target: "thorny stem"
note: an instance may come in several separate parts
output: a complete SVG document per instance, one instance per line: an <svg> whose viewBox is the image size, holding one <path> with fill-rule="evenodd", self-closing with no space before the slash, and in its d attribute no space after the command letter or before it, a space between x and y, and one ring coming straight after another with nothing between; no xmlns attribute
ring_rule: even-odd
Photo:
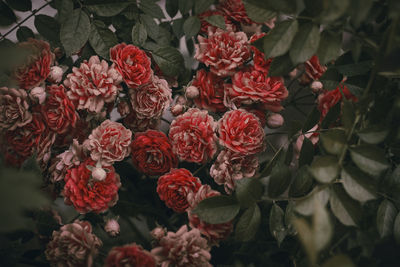
<svg viewBox="0 0 400 267"><path fill-rule="evenodd" d="M42 9L51 3L49 2L45 2L47 3L43 5L37 9L33 10L31 14L23 20L20 22L15 26L3 35L2 36L0 40L0 41L4 40L6 36L7 36L11 33L16 29L20 27L23 23L29 19Z"/></svg>

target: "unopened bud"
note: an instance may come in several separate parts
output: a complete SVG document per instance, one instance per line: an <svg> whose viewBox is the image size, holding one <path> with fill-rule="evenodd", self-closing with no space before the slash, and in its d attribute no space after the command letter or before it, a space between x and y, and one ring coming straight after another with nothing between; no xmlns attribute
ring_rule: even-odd
<svg viewBox="0 0 400 267"><path fill-rule="evenodd" d="M63 72L62 68L61 68L57 66L52 66L54 67L51 67L50 73L48 77L48 80L53 83L58 83L62 80Z"/></svg>
<svg viewBox="0 0 400 267"><path fill-rule="evenodd" d="M159 227L157 227L151 231L151 234L153 238L159 240L165 236L166 232L167 232L165 228Z"/></svg>
<svg viewBox="0 0 400 267"><path fill-rule="evenodd" d="M113 237L117 236L120 232L120 226L117 220L115 219L108 219L104 227L104 230L112 237Z"/></svg>
<svg viewBox="0 0 400 267"><path fill-rule="evenodd" d="M284 124L284 120L283 116L277 113L272 113L274 114L269 115L267 119L267 126L272 129L275 129L280 127Z"/></svg>
<svg viewBox="0 0 400 267"><path fill-rule="evenodd" d="M289 74L290 79L294 79L297 75L297 71L298 72L296 68L292 70Z"/></svg>
<svg viewBox="0 0 400 267"><path fill-rule="evenodd" d="M40 104L44 103L46 99L46 93L44 88L42 87L34 87L29 93L30 97L33 101L37 101Z"/></svg>
<svg viewBox="0 0 400 267"><path fill-rule="evenodd" d="M313 81L310 86L313 92L315 93L319 93L321 92L323 88L323 84L319 81Z"/></svg>
<svg viewBox="0 0 400 267"><path fill-rule="evenodd" d="M199 91L197 87L193 86L190 86L186 88L185 93L186 97L189 99L194 99L198 97L199 95Z"/></svg>
<svg viewBox="0 0 400 267"><path fill-rule="evenodd" d="M105 180L105 179L107 175L106 171L100 167L94 167L92 170L92 176L95 181L100 181L100 182L104 180Z"/></svg>
<svg viewBox="0 0 400 267"><path fill-rule="evenodd" d="M186 105L184 104L186 104L186 100L183 96L179 95L176 100L176 104Z"/></svg>
<svg viewBox="0 0 400 267"><path fill-rule="evenodd" d="M181 104L177 104L173 106L172 106L170 110L173 116L178 116L183 113L184 108Z"/></svg>

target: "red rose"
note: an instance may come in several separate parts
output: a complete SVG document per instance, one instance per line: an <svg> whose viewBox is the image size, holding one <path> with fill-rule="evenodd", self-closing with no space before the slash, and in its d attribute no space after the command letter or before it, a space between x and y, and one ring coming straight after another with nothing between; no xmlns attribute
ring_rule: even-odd
<svg viewBox="0 0 400 267"><path fill-rule="evenodd" d="M241 109L235 110L225 113L218 124L219 141L221 145L235 152L245 155L255 154L264 150L264 131L258 118L253 114L244 110Z"/></svg>
<svg viewBox="0 0 400 267"><path fill-rule="evenodd" d="M227 108L225 106L223 102L224 98L224 81L220 78L214 74L203 69L197 71L196 77L193 81L192 85L198 88L199 92L199 96L194 99L196 106L202 109L206 109L213 112L225 112Z"/></svg>
<svg viewBox="0 0 400 267"><path fill-rule="evenodd" d="M320 77L324 74L327 69L327 67L321 65L319 60L317 56L315 54L312 58L305 62L305 72L300 79L300 83L303 84L308 84L312 82L314 80L319 80Z"/></svg>
<svg viewBox="0 0 400 267"><path fill-rule="evenodd" d="M253 52L253 57L254 69L263 72L267 75L271 64L272 62L272 58L265 59L265 54L259 50L254 46L250 46ZM267 33L263 33L259 34L255 34L251 37L250 42L251 44L255 42L257 40L265 36L266 34Z"/></svg>
<svg viewBox="0 0 400 267"><path fill-rule="evenodd" d="M250 70L248 71L241 71L236 73L232 79L232 86L228 90L228 94L231 101L237 105L242 105L261 104L263 108L275 112L282 110L281 102L288 96L288 92L283 82L283 79L279 77L266 77L266 73L255 70Z"/></svg>
<svg viewBox="0 0 400 267"><path fill-rule="evenodd" d="M70 129L70 127L75 127L78 117L78 115L75 110L75 106L67 96L63 85L53 85L46 87L49 95L46 102L42 107L42 113L50 129L60 134L64 133Z"/></svg>
<svg viewBox="0 0 400 267"><path fill-rule="evenodd" d="M205 236L211 244L217 244L221 240L225 239L229 236L233 229L233 225L232 222L223 223L219 224L210 224L200 220L200 218L195 214L188 210L188 215L189 223L190 227L195 228L199 230L201 234ZM190 204L191 209L193 209L203 200L207 198L220 195L219 191L212 190L209 185L202 185L196 193L190 193L188 196L188 200Z"/></svg>
<svg viewBox="0 0 400 267"><path fill-rule="evenodd" d="M110 58L116 65L116 69L118 70L129 87L135 88L141 85L148 83L150 79L152 72L150 66L151 66L151 62L144 51L133 45L126 45L125 42L117 45L110 49Z"/></svg>
<svg viewBox="0 0 400 267"><path fill-rule="evenodd" d="M243 66L246 61L250 58L250 49L247 36L244 32L234 32L228 26L226 31L218 28L214 31L209 27L208 38L198 35L198 42L200 43L195 45L196 51L194 57L201 62L210 67L211 72L215 73L216 75L224 77L232 75L236 72L239 67Z"/></svg>
<svg viewBox="0 0 400 267"><path fill-rule="evenodd" d="M119 247L113 247L108 254L105 264L106 267L123 267L127 266L154 267L156 266L154 257L149 252L145 250L139 245L134 243Z"/></svg>
<svg viewBox="0 0 400 267"><path fill-rule="evenodd" d="M172 146L169 140L165 134L161 132L153 130L148 130L145 132L135 134L135 136L131 144L132 156L132 160L135 167L141 172L147 175L161 175L165 173L170 171L171 168L176 168L178 164L178 160L176 156L172 151Z"/></svg>
<svg viewBox="0 0 400 267"><path fill-rule="evenodd" d="M103 166L107 171L105 179L101 181L93 179L91 170L88 169L94 169L95 162L89 158L78 166L67 170L67 173L64 179L65 183L64 190L63 189L64 200L67 205L73 205L78 212L83 213L93 212L98 213L105 212L110 207L114 206L118 199L118 190L121 185L119 175L117 174L112 166L106 167Z"/></svg>
<svg viewBox="0 0 400 267"><path fill-rule="evenodd" d="M227 16L221 11L215 10L208 10L198 15L199 18L201 22L200 34L201 33L207 34L209 27L212 27L214 31L216 28L216 27L212 25L207 21L205 19L211 16L218 15L223 16L225 21L225 25L229 25L229 27L231 27L233 31L237 31L237 27L233 24L231 22Z"/></svg>
<svg viewBox="0 0 400 267"><path fill-rule="evenodd" d="M204 110L200 110L196 108L192 108L175 119L171 124L169 133L169 137L173 146L173 150L178 156L182 160L199 163L204 163L213 157L217 150L216 141L216 136L214 132L215 127L215 123L212 117L208 115L208 112Z"/></svg>
<svg viewBox="0 0 400 267"><path fill-rule="evenodd" d="M354 102L356 102L357 98L353 95L345 85L340 85L334 90L328 91L318 96L318 108L321 113L321 117L320 121L322 121L331 108L337 104L338 102L342 100L342 95L341 91L342 91L345 98Z"/></svg>
<svg viewBox="0 0 400 267"><path fill-rule="evenodd" d="M108 120L106 120L99 126L93 130L91 134L88 138L84 145L90 152L91 158L95 161L101 161L101 164L108 166L112 165L114 161L121 161L130 154L130 146L132 134L130 130L125 128L122 124Z"/></svg>
<svg viewBox="0 0 400 267"><path fill-rule="evenodd" d="M25 51L29 51L30 53L26 60L27 60L23 65L18 67L14 72L14 77L18 83L21 88L26 89L30 89L37 86L45 80L48 76L50 72L50 68L52 64L54 59L54 54L50 51L50 46L47 42L40 40L29 38L28 41L17 44L19 45L17 46Z"/></svg>
<svg viewBox="0 0 400 267"><path fill-rule="evenodd" d="M185 212L189 206L187 195L192 192L196 192L200 188L201 184L200 180L192 175L191 172L186 169L180 168L182 169L173 169L168 173L160 177L157 183L157 192L161 200L163 200L168 207L179 213Z"/></svg>
<svg viewBox="0 0 400 267"><path fill-rule="evenodd" d="M223 0L219 7L220 10L229 17L233 20L239 22L237 23L250 24L254 23L248 16L245 9L243 2L240 0Z"/></svg>

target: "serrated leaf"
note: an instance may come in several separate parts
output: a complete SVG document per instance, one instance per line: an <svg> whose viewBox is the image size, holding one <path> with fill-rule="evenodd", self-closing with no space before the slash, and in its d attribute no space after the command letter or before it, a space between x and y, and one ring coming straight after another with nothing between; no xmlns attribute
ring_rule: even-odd
<svg viewBox="0 0 400 267"><path fill-rule="evenodd" d="M111 47L115 46L118 42L117 38L113 32L105 26L103 22L99 21L93 21L89 37L89 42L92 47L97 54L104 58L109 59L109 51Z"/></svg>
<svg viewBox="0 0 400 267"><path fill-rule="evenodd" d="M0 25L3 26L8 26L12 24L17 21L17 18L12 9L6 4L2 1L0 1Z"/></svg>
<svg viewBox="0 0 400 267"><path fill-rule="evenodd" d="M341 185L333 185L331 190L330 203L331 209L333 213L339 220L343 224L349 226L357 226L360 220L361 216L361 207L359 203L348 196Z"/></svg>
<svg viewBox="0 0 400 267"><path fill-rule="evenodd" d="M356 28L360 26L360 25L365 19L367 17L372 6L374 1L372 0L352 0L350 6L349 10L350 12L350 20L351 24L355 26Z"/></svg>
<svg viewBox="0 0 400 267"><path fill-rule="evenodd" d="M356 267L349 257L343 254L338 254L340 255L336 255L330 258L326 261L323 263L322 267L336 267L340 266L341 267Z"/></svg>
<svg viewBox="0 0 400 267"><path fill-rule="evenodd" d="M269 178L268 191L268 195L272 198L278 197L280 195L284 192L285 192L289 185L291 180L291 173L289 167L283 164L279 163L272 169L270 180Z"/></svg>
<svg viewBox="0 0 400 267"><path fill-rule="evenodd" d="M263 186L258 179L252 178L242 178L244 179L237 180L236 183L235 191L235 195L241 206L242 207L249 207L258 200L260 199L263 193Z"/></svg>
<svg viewBox="0 0 400 267"><path fill-rule="evenodd" d="M284 212L278 205L274 203L272 206L270 213L269 222L269 229L271 234L277 241L279 246L287 235L286 228L284 224L284 217L285 213Z"/></svg>
<svg viewBox="0 0 400 267"><path fill-rule="evenodd" d="M91 27L89 18L83 10L79 9L75 9L70 17L66 21L66 22L61 25L60 35L61 43L63 44L65 51L68 56L79 51L83 47L87 41L89 37L88 33Z"/></svg>
<svg viewBox="0 0 400 267"><path fill-rule="evenodd" d="M166 0L166 5L165 3L166 10L168 14L171 18L175 17L176 13L177 14L179 7L179 5L178 0Z"/></svg>
<svg viewBox="0 0 400 267"><path fill-rule="evenodd" d="M56 43L60 41L60 24L53 18L49 16L41 14L35 16L34 25L37 30L44 38L48 40Z"/></svg>
<svg viewBox="0 0 400 267"><path fill-rule="evenodd" d="M320 35L319 28L315 25L311 23L306 23L308 24L301 25L299 29L292 42L289 54L292 61L295 65L306 61L310 59L317 51L320 39Z"/></svg>
<svg viewBox="0 0 400 267"><path fill-rule="evenodd" d="M16 35L19 42L23 42L28 40L28 38L34 38L34 34L31 29L25 26L22 26L17 30Z"/></svg>
<svg viewBox="0 0 400 267"><path fill-rule="evenodd" d="M341 121L343 126L346 128L346 132L349 132L351 129L354 123L356 117L355 112L355 108L352 102L344 98L343 97L342 102L343 102L342 111Z"/></svg>
<svg viewBox="0 0 400 267"><path fill-rule="evenodd" d="M323 7L324 7L322 12L320 13L319 20L322 23L330 23L334 21L344 15L347 10L350 1L348 0L326 0L328 1L324 1Z"/></svg>
<svg viewBox="0 0 400 267"><path fill-rule="evenodd" d="M127 6L131 4L131 2L114 1L110 2L111 1L105 1L102 3L98 1L89 1L85 3L85 4L89 10L95 13L99 16L106 17L112 17L117 15L123 11ZM142 2L146 2L148 1L144 1Z"/></svg>
<svg viewBox="0 0 400 267"><path fill-rule="evenodd" d="M307 12L312 16L314 17L318 15L322 12L323 8L323 1L317 0L304 0L305 7Z"/></svg>
<svg viewBox="0 0 400 267"><path fill-rule="evenodd" d="M191 10L193 6L194 2L194 0L179 0L179 10L183 16L189 12L189 10Z"/></svg>
<svg viewBox="0 0 400 267"><path fill-rule="evenodd" d="M253 239L258 230L261 220L261 213L259 208L257 204L255 203L243 213L238 222L235 229L235 239L239 241L245 242L250 240Z"/></svg>
<svg viewBox="0 0 400 267"><path fill-rule="evenodd" d="M225 30L226 29L225 20L223 16L219 15L213 15L206 17L203 19L212 25L220 28Z"/></svg>
<svg viewBox="0 0 400 267"><path fill-rule="evenodd" d="M143 46L147 38L147 33L146 29L144 25L140 23L138 23L134 25L132 29L132 43L138 46Z"/></svg>
<svg viewBox="0 0 400 267"><path fill-rule="evenodd" d="M372 145L360 145L350 149L350 154L353 161L360 169L371 175L375 177L379 175L390 167L385 157L384 151L376 146Z"/></svg>
<svg viewBox="0 0 400 267"><path fill-rule="evenodd" d="M246 1L242 1L244 5L244 7L249 18L253 21L259 23L263 23L277 16L277 13L273 10L269 10L256 5L250 2Z"/></svg>
<svg viewBox="0 0 400 267"><path fill-rule="evenodd" d="M295 177L290 187L289 192L289 196L294 197L299 197L303 196L308 193L311 189L313 184L313 179L309 171L308 166L301 166L303 167L299 168L295 175Z"/></svg>
<svg viewBox="0 0 400 267"><path fill-rule="evenodd" d="M285 54L285 55L277 57L275 57L272 61L268 74L269 77L273 77L282 76L287 74L294 69L295 65L292 62L290 58L289 54Z"/></svg>
<svg viewBox="0 0 400 267"><path fill-rule="evenodd" d="M153 40L157 40L159 32L159 27L152 17L148 15L144 14L141 14L140 16L140 20L143 25L145 26L148 36L152 38Z"/></svg>
<svg viewBox="0 0 400 267"><path fill-rule="evenodd" d="M120 13L122 15L128 19L128 20L133 21L138 21L139 19L140 12L136 4L131 4Z"/></svg>
<svg viewBox="0 0 400 267"><path fill-rule="evenodd" d="M364 74L370 71L374 64L372 60L366 60L368 61L364 61L355 63L339 65L335 65L335 67L338 71L340 73L348 77L358 76L359 75Z"/></svg>
<svg viewBox="0 0 400 267"><path fill-rule="evenodd" d="M31 0L6 0L6 1L9 6L15 10L24 12L29 11L32 9L32 4Z"/></svg>
<svg viewBox="0 0 400 267"><path fill-rule="evenodd" d="M180 52L176 49L172 47L161 47L151 52L156 63L161 69L162 71L165 75L173 77L178 75L183 67L183 63L184 61L182 56Z"/></svg>
<svg viewBox="0 0 400 267"><path fill-rule="evenodd" d="M294 0L282 0L278 1L272 0L267 0L263 1L253 1L253 2L258 4L258 6L259 6L263 5L268 6L269 7L274 10L277 11L285 13L293 13L296 11L297 5L296 1ZM264 5L263 4L264 1L265 3Z"/></svg>
<svg viewBox="0 0 400 267"><path fill-rule="evenodd" d="M341 174L342 183L344 188L349 195L353 198L361 202L364 202L376 198L376 194L374 185L376 185L372 177L369 177L356 168L351 166L347 166L342 169Z"/></svg>
<svg viewBox="0 0 400 267"><path fill-rule="evenodd" d="M193 213L197 214L201 220L212 224L216 224L225 223L231 221L239 212L240 206L236 199L228 196L220 195L221 196L216 196L205 199L199 203L193 211Z"/></svg>
<svg viewBox="0 0 400 267"><path fill-rule="evenodd" d="M326 64L340 56L341 49L342 43L342 35L340 34L332 33L327 31L323 31L325 32L322 32L320 41L317 53L318 58L321 64Z"/></svg>
<svg viewBox="0 0 400 267"><path fill-rule="evenodd" d="M172 25L172 29L175 36L179 39L184 35L183 30L183 25L184 21L183 18L181 18L173 20Z"/></svg>
<svg viewBox="0 0 400 267"><path fill-rule="evenodd" d="M183 25L183 30L185 34L185 38L188 39L189 39L194 36L199 32L201 25L200 19L195 16L191 16L186 19Z"/></svg>
<svg viewBox="0 0 400 267"><path fill-rule="evenodd" d="M165 18L164 14L160 6L154 2L152 1L148 1L140 1L139 8L146 14L154 18L162 19Z"/></svg>
<svg viewBox="0 0 400 267"><path fill-rule="evenodd" d="M342 152L346 144L346 140L347 138L346 134L343 130L339 129L332 129L332 130L322 133L321 132L320 139L321 137L321 142L325 150L330 154L336 155L340 155Z"/></svg>
<svg viewBox="0 0 400 267"><path fill-rule="evenodd" d="M396 208L393 203L386 199L384 200L383 200L378 209L377 214L377 229L379 234L381 238L385 238L390 236L393 232L394 224L396 216L398 212Z"/></svg>
<svg viewBox="0 0 400 267"><path fill-rule="evenodd" d="M320 113L317 107L314 107L312 111L311 111L307 117L307 118L302 128L302 132L305 133L314 127L319 122L320 118Z"/></svg>
<svg viewBox="0 0 400 267"><path fill-rule="evenodd" d="M280 23L275 26L268 34L264 39L263 50L266 58L276 57L283 55L288 51L295 36L298 30L298 24L297 20L288 20Z"/></svg>
<svg viewBox="0 0 400 267"><path fill-rule="evenodd" d="M302 166L311 164L312 161L314 156L314 146L312 142L308 138L304 137L302 146L300 151L299 162L299 167L303 167Z"/></svg>
<svg viewBox="0 0 400 267"><path fill-rule="evenodd" d="M396 217L394 223L393 231L394 237L398 245L399 243L400 245L400 212L399 212Z"/></svg>
<svg viewBox="0 0 400 267"><path fill-rule="evenodd" d="M374 125L366 128L357 132L357 135L365 142L369 144L378 144L384 141L388 135L389 131L385 126L381 125Z"/></svg>
<svg viewBox="0 0 400 267"><path fill-rule="evenodd" d="M56 7L58 11L58 20L62 25L66 20L72 13L74 7L73 2L72 0L56 0Z"/></svg>
<svg viewBox="0 0 400 267"><path fill-rule="evenodd" d="M332 156L320 156L315 158L310 167L310 172L316 180L322 183L329 183L331 182L338 176L339 172L338 160L336 157Z"/></svg>
<svg viewBox="0 0 400 267"><path fill-rule="evenodd" d="M330 193L328 189L329 188L322 189L322 190L318 187L316 187L309 195L308 197L301 200L296 201L294 207L295 211L305 216L308 216L314 213L314 202L317 201L323 205L324 206L327 204L330 197Z"/></svg>
<svg viewBox="0 0 400 267"><path fill-rule="evenodd" d="M209 9L209 7L213 4L214 0L196 0L194 6L194 10L195 14L199 14L203 12L204 12Z"/></svg>

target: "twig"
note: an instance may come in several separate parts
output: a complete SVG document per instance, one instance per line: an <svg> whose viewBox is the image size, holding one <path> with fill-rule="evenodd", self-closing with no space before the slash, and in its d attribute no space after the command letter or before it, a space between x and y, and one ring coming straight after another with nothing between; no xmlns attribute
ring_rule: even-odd
<svg viewBox="0 0 400 267"><path fill-rule="evenodd" d="M162 117L161 116L161 120L169 124L171 124L171 122Z"/></svg>

